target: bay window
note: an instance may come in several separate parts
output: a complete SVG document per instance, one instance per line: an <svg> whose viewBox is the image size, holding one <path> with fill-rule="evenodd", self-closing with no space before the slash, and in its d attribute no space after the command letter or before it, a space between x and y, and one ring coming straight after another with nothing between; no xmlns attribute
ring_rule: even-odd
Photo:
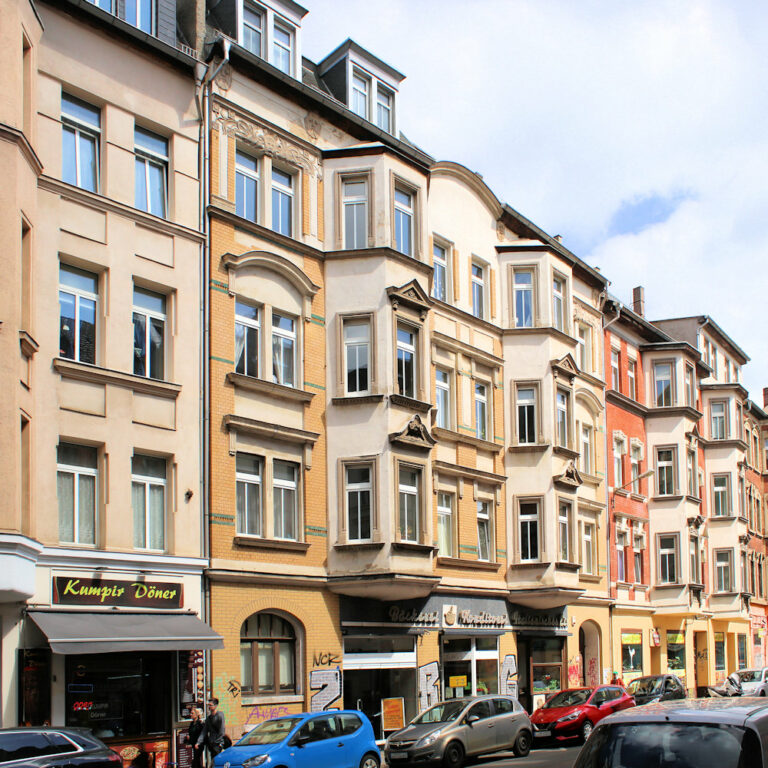
<svg viewBox="0 0 768 768"><path fill-rule="evenodd" d="M263 487L262 476L263 460L259 457L250 454L238 452L236 456L236 530L238 534L257 536L263 536L264 532L262 502L262 491Z"/></svg>
<svg viewBox="0 0 768 768"><path fill-rule="evenodd" d="M370 322L366 320L349 319L344 321L343 332L346 395L361 395L370 393L370 367L371 363L370 342Z"/></svg>
<svg viewBox="0 0 768 768"><path fill-rule="evenodd" d="M296 387L295 375L296 363L296 320L272 311L272 358L273 382L291 387Z"/></svg>
<svg viewBox="0 0 768 768"><path fill-rule="evenodd" d="M521 501L519 507L519 527L520 549L520 558L521 562L533 562L538 561L540 556L539 547L539 502L535 501Z"/></svg>
<svg viewBox="0 0 768 768"><path fill-rule="evenodd" d="M370 541L372 537L372 467L368 464L363 465L346 465L345 473L347 521L347 537L349 542L364 541Z"/></svg>
<svg viewBox="0 0 768 768"><path fill-rule="evenodd" d="M258 308L244 302L236 300L235 305L235 369L237 373L253 377L259 377L260 323L260 313Z"/></svg>

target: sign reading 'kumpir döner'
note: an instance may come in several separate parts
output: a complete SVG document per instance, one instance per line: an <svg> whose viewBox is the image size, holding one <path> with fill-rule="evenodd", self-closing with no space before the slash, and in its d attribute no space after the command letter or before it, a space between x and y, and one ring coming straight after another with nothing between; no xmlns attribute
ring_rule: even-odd
<svg viewBox="0 0 768 768"><path fill-rule="evenodd" d="M53 579L53 591L52 600L54 604L88 606L94 605L128 607L146 607L172 609L182 608L183 602L183 593L182 584L136 581L124 581L95 578L85 578L58 576Z"/></svg>

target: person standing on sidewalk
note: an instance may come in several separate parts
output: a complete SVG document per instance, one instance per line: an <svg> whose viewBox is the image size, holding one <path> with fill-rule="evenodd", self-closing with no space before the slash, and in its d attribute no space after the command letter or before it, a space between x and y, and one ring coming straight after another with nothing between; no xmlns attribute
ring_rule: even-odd
<svg viewBox="0 0 768 768"><path fill-rule="evenodd" d="M193 753L192 760L192 768L203 768L203 747L197 743L204 728L204 723L201 710L195 706L190 709L191 722L189 726L185 743L192 746Z"/></svg>
<svg viewBox="0 0 768 768"><path fill-rule="evenodd" d="M198 738L197 744L207 749L209 756L209 765L212 766L215 758L224 748L225 732L225 719L223 713L218 711L219 699L213 698L208 701L208 715L205 720L204 726Z"/></svg>

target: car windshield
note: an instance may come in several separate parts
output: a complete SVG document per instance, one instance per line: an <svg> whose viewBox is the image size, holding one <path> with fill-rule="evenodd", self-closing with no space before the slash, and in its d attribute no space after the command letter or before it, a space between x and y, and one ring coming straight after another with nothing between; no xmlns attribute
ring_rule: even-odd
<svg viewBox="0 0 768 768"><path fill-rule="evenodd" d="M466 706L467 702L463 701L447 701L436 705L427 710L414 720L414 724L424 724L444 722L450 722L457 719Z"/></svg>
<svg viewBox="0 0 768 768"><path fill-rule="evenodd" d="M627 689L631 695L644 695L653 694L661 692L663 681L663 677L645 677L636 679L630 683Z"/></svg>
<svg viewBox="0 0 768 768"><path fill-rule="evenodd" d="M760 747L755 733L736 726L694 723L670 723L655 723L620 724L599 727L579 755L573 768L685 768L709 766L720 768L743 768L761 765Z"/></svg>
<svg viewBox="0 0 768 768"><path fill-rule="evenodd" d="M544 704L543 708L551 708L577 706L586 703L594 689L578 689L572 690L562 691L551 698Z"/></svg>
<svg viewBox="0 0 768 768"><path fill-rule="evenodd" d="M303 720L299 717L292 718L282 718L270 720L261 723L252 730L237 742L237 746L265 745L278 743L284 739L296 725Z"/></svg>
<svg viewBox="0 0 768 768"><path fill-rule="evenodd" d="M741 683L747 683L754 682L760 679L761 670L746 669L740 670L736 673Z"/></svg>

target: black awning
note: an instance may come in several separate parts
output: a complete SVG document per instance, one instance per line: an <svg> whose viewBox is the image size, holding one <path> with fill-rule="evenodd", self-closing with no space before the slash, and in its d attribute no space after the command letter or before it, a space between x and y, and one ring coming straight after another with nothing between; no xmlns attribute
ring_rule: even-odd
<svg viewBox="0 0 768 768"><path fill-rule="evenodd" d="M112 612L54 611L30 610L26 613L37 625L46 637L54 653L67 655L72 654L103 653L126 651L180 650L202 650L223 648L223 639L194 614L176 614Z"/></svg>

